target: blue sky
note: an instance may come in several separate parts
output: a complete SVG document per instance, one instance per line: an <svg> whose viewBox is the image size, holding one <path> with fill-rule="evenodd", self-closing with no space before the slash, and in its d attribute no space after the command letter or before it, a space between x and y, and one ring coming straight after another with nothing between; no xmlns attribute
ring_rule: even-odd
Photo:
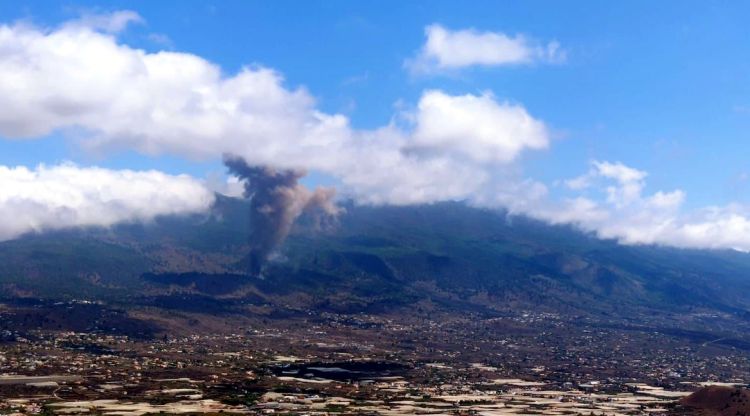
<svg viewBox="0 0 750 416"><path fill-rule="evenodd" d="M617 162L648 173L643 194L680 189L687 195L681 208L689 212L706 206L750 203L750 139L750 46L749 4L745 2L639 2L557 2L437 1L423 2L343 1L101 2L81 1L53 3L16 1L0 3L0 21L9 25L22 20L49 31L83 15L132 10L144 20L116 34L117 43L154 52L165 50L194 54L219 66L228 78L249 64L272 68L284 77L286 89L305 88L316 101L315 108L326 113L345 115L354 129L371 130L388 124L402 109L413 109L427 90L438 90L453 96L491 92L497 102L522 106L533 118L542 121L549 130L549 145L543 150L524 151L512 169L547 186L552 196L565 196L568 192L560 182L588 173L592 161ZM535 62L521 65L470 66L446 73L414 74L404 65L425 45L425 28L434 23L452 31L469 30L524 36L541 45L557 41L566 56L560 63ZM80 148L65 132L56 131L32 140L0 140L0 166L53 164L63 160L115 169L157 169L171 174L186 173L201 178L224 171L219 159L197 160L166 152L152 157L134 149L96 154ZM322 176L314 172L310 184Z"/></svg>

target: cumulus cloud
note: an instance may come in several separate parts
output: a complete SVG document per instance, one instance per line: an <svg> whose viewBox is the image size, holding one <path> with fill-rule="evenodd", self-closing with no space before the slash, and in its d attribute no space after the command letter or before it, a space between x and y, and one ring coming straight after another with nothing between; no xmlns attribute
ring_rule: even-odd
<svg viewBox="0 0 750 416"><path fill-rule="evenodd" d="M642 190L647 173L627 166L619 162L616 163L593 161L592 166L589 172L578 177L565 181L568 188L575 190L582 190L591 186L593 181L597 178L604 178L612 180L615 184L607 187L607 201L617 206L623 206L639 198Z"/></svg>
<svg viewBox="0 0 750 416"><path fill-rule="evenodd" d="M425 28L425 43L415 57L406 61L404 65L414 73L430 73L453 70L475 66L499 66L520 65L541 62L548 63L561 62L566 59L566 54L558 42L554 41L544 44L532 40L523 35L510 36L499 32L481 32L474 29L450 30L438 24L432 24Z"/></svg>
<svg viewBox="0 0 750 416"><path fill-rule="evenodd" d="M422 97L418 106L416 129L414 136L414 146L423 148L462 154L478 162L508 162L516 159L523 149L542 149L548 146L548 133L544 124L530 116L522 106L505 103L497 103L491 93L486 93L480 96L469 95L451 96L439 91L426 91Z"/></svg>
<svg viewBox="0 0 750 416"><path fill-rule="evenodd" d="M750 208L734 204L723 207L709 207L688 212L682 209L687 194L680 189L644 194L647 173L618 162L592 161L590 170L585 174L567 181L565 185L577 194L564 200L538 199L534 205L520 207L514 211L557 224L573 224L602 238L614 239L625 244L652 244L686 248L733 249L750 252ZM581 192L600 192L604 197L582 196ZM508 205L514 207L512 200Z"/></svg>
<svg viewBox="0 0 750 416"><path fill-rule="evenodd" d="M175 154L195 159L216 159L228 152L242 157L252 165L269 165L281 169L304 169L320 171L337 179L347 193L364 202L401 204L468 198L482 189L493 169L517 159L524 149L543 149L548 142L545 124L531 116L522 106L498 102L491 94L452 96L439 91L426 91L409 117L412 122L401 126L389 125L373 130L352 129L346 116L318 111L313 97L304 88L288 89L278 71L259 66L249 66L232 75L224 74L218 66L193 54L165 51L150 53L119 43L115 36L79 23L48 30L24 26L0 26L0 109L0 135L10 138L32 138L63 130L80 139L81 146L100 153L116 149L134 149L147 155Z"/></svg>
<svg viewBox="0 0 750 416"><path fill-rule="evenodd" d="M248 66L233 74L224 74L219 66L196 55L174 52L150 53L121 44L113 34L139 19L132 12L103 18L83 19L50 30L20 25L0 25L0 136L10 139L30 139L62 131L78 139L83 147L98 152L130 148L148 155L171 154L194 159L217 160L227 152L243 157L249 164L316 171L334 177L344 194L366 204L412 204L464 199L476 205L507 208L511 213L528 215L555 224L569 224L629 244L667 244L672 246L750 249L750 210L743 206L712 207L684 214L685 191L679 190L645 193L647 173L617 162L594 161L585 174L564 182L570 194L561 200L552 196L546 185L532 179L520 179L513 165L526 152L549 147L548 127L520 105L497 100L491 93L451 95L439 90L424 91L414 109L401 115L408 122L369 130L354 129L346 116L319 111L311 94L303 88L287 88L279 72L260 66ZM212 201L211 187L237 194L243 185L235 179L209 186L190 178L154 172L113 171L64 165L32 169L0 167L0 215L14 220L0 222L0 238L7 239L30 231L79 226L107 226L117 222L148 220L156 216L204 211ZM420 55L438 69L454 69L472 65L520 64L559 59L562 55L554 44L540 45L522 37L472 31L452 32L435 25L427 30L428 41Z"/></svg>
<svg viewBox="0 0 750 416"><path fill-rule="evenodd" d="M0 219L0 240L12 239L26 233L85 226L109 226L121 222L148 221L162 215L179 215L206 211L213 204L214 195L200 182L188 176L182 175L174 176L155 171L112 170L94 167L85 168L69 163L53 166L41 165L35 168L0 166Z"/></svg>

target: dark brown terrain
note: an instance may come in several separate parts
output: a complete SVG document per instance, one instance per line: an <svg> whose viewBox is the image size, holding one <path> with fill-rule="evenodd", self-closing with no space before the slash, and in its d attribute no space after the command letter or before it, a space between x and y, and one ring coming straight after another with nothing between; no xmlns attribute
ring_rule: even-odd
<svg viewBox="0 0 750 416"><path fill-rule="evenodd" d="M746 388L742 388L719 386L709 386L703 388L680 400L681 409L678 409L685 414L697 416L745 416L750 415L750 391Z"/></svg>

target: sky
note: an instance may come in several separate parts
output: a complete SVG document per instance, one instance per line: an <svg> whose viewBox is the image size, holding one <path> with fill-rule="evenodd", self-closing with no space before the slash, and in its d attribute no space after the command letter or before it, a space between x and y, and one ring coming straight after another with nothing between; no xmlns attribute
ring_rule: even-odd
<svg viewBox="0 0 750 416"><path fill-rule="evenodd" d="M364 204L413 204L452 200L506 210L557 224L568 224L626 244L660 244L680 247L750 249L750 139L750 46L750 5L745 2L564 2L335 1L27 2L0 2L0 214L0 240L56 228L147 221L155 216L207 211L215 191L235 195L241 188L222 165L222 154L233 153L253 164L308 171L305 185L335 187L340 196Z"/></svg>

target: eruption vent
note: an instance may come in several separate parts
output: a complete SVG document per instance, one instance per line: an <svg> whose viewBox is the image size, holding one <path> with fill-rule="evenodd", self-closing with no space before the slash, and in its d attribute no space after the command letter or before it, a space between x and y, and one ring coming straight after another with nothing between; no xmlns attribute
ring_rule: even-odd
<svg viewBox="0 0 750 416"><path fill-rule="evenodd" d="M254 276L260 276L263 266L277 247L284 241L296 219L304 212L318 212L328 216L337 216L341 209L334 204L335 189L318 187L313 192L297 182L306 172L297 170L277 170L267 166L250 166L242 157L225 155L224 162L231 173L241 178L244 182L244 194L251 202L250 222L252 227L250 238L249 273Z"/></svg>

